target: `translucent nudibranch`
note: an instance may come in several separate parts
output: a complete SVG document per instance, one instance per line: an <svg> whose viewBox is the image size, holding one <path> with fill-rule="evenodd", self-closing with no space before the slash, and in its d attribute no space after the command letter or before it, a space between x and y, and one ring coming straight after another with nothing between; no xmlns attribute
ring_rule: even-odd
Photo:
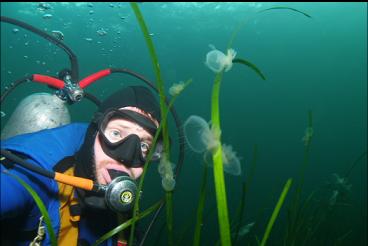
<svg viewBox="0 0 368 246"><path fill-rule="evenodd" d="M160 162L158 166L158 171L161 176L162 180L162 186L165 191L172 191L175 187L176 182L174 178L173 171L174 167L175 168L174 164L169 161L164 155Z"/></svg>
<svg viewBox="0 0 368 246"><path fill-rule="evenodd" d="M305 131L305 135L303 136L302 141L303 141L305 146L307 146L310 142L314 132L312 127L307 127Z"/></svg>
<svg viewBox="0 0 368 246"><path fill-rule="evenodd" d="M185 87L185 83L182 81L178 82L180 83L175 83L170 87L169 92L170 95L173 96L179 95L183 90Z"/></svg>
<svg viewBox="0 0 368 246"><path fill-rule="evenodd" d="M245 225L242 227L241 228L239 232L239 236L244 236L249 233L249 232L253 226L254 226L255 222L251 222L253 223L250 223L246 225Z"/></svg>
<svg viewBox="0 0 368 246"><path fill-rule="evenodd" d="M232 146L225 144L223 144L222 147L222 155L224 171L230 174L237 176L241 174L241 169L239 157L237 157L237 155L235 151L233 150Z"/></svg>
<svg viewBox="0 0 368 246"><path fill-rule="evenodd" d="M213 45L209 45L212 50L211 51L207 53L206 58L206 63L205 61L206 66L216 73L218 73L224 70L225 70L225 72L229 71L232 67L233 63L232 62L235 57L237 53L234 49L228 49L227 51L227 55L226 55L222 52L216 49Z"/></svg>
<svg viewBox="0 0 368 246"><path fill-rule="evenodd" d="M213 129L210 129L209 125L203 118L193 115L188 118L184 124L185 139L189 146L193 151L198 153L202 153L206 151L212 151L216 149L220 144L220 143L216 137L216 133Z"/></svg>
<svg viewBox="0 0 368 246"><path fill-rule="evenodd" d="M212 127L210 128L208 123L202 118L198 116L192 115L185 121L184 126L184 133L186 141L191 149L195 152L207 154L207 153L216 151L221 144L219 140L220 139L221 131ZM232 175L241 175L241 167L239 158L236 153L230 145L224 144L222 146L222 156L224 171Z"/></svg>
<svg viewBox="0 0 368 246"><path fill-rule="evenodd" d="M333 190L332 194L329 200L329 204L330 206L334 206L336 204L338 193L339 195L339 191L337 190Z"/></svg>
<svg viewBox="0 0 368 246"><path fill-rule="evenodd" d="M352 184L350 184L348 183L348 179L345 177L340 177L338 174L334 173L332 174L334 178L334 183L338 189L339 188L340 190L347 191L351 191Z"/></svg>

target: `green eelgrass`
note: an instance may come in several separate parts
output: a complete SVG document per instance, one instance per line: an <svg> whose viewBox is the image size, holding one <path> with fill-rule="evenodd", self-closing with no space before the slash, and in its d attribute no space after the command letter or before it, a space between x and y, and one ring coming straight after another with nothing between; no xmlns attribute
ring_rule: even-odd
<svg viewBox="0 0 368 246"><path fill-rule="evenodd" d="M352 164L347 171L346 171L344 176L342 177L349 178L350 176L352 171L356 166L364 157L365 156L367 156L367 151L364 151Z"/></svg>
<svg viewBox="0 0 368 246"><path fill-rule="evenodd" d="M133 218L132 218L105 234L94 243L93 246L99 245L100 244L109 238L113 236L123 230L127 228L133 224L134 220ZM141 219L145 217L160 207L160 206L164 201L165 200L160 200L162 201L159 201L143 212L136 216L139 218L134 218L137 220Z"/></svg>
<svg viewBox="0 0 368 246"><path fill-rule="evenodd" d="M213 172L214 170L214 177L216 196L220 233L221 245L231 245L230 225L229 222L227 204L226 190L223 170L222 151L221 143L217 148L212 154L214 165ZM221 142L221 130L220 123L219 102L220 88L223 74L224 70L219 73L217 73L214 82L212 93L212 100L211 114L212 128L214 135L216 141ZM252 69L264 79L263 75L257 67L251 63L239 58L235 61L248 66ZM232 41L231 38L228 48L229 48ZM235 36L231 37L235 39Z"/></svg>
<svg viewBox="0 0 368 246"><path fill-rule="evenodd" d="M173 235L173 208L172 191L166 191L166 216L168 235L168 245L174 245L173 240L174 240Z"/></svg>
<svg viewBox="0 0 368 246"><path fill-rule="evenodd" d="M157 131L153 140L153 145L147 157L144 167L143 172L141 176L138 188L138 192L142 190L143 184L147 169L149 163L151 159L153 154L153 150L154 150L159 136L163 127L163 123L162 125L161 123ZM132 227L129 241L131 242L133 241L134 233L135 223L138 219L135 218L136 215L138 215L139 207L139 197L135 200L135 204L133 210ZM172 212L172 192L166 192L166 196L167 212L170 211ZM169 110L173 105L178 95L180 94L176 94L170 101L168 108L169 109L165 111L165 115L162 118L162 120L168 119L167 118ZM192 82L191 78L184 83L183 90ZM167 219L169 223L172 223L172 215L171 213L167 214ZM171 225L168 225L168 228L172 229Z"/></svg>
<svg viewBox="0 0 368 246"><path fill-rule="evenodd" d="M252 163L250 169L249 175L247 175L246 181L243 182L242 187L242 194L239 207L236 214L235 219L234 221L239 220L236 222L234 222L232 227L235 227L235 233L233 241L235 245L238 239L238 235L240 230L240 228L242 225L246 203L245 202L246 196L253 179L255 169L257 161L258 152L258 148L256 144L255 143L253 150L253 156Z"/></svg>
<svg viewBox="0 0 368 246"><path fill-rule="evenodd" d="M213 168L217 206L219 228L220 230L220 236L222 246L231 245L231 240L229 219L228 215L227 200L225 183L224 176L222 154L222 148L220 144L216 150L212 154L214 164ZM221 130L220 125L219 102L220 87L223 74L223 71L216 75L212 93L212 109L211 114L212 126L214 134L215 139L220 142L220 134Z"/></svg>
<svg viewBox="0 0 368 246"><path fill-rule="evenodd" d="M153 144L151 150L150 150L144 166L143 172L141 176L138 188L138 193L139 195L142 189L144 180L147 170L148 166L148 162L151 160L153 153L153 149L155 148L157 141L158 138L162 128L162 126L161 124L157 131L153 140ZM133 241L134 237L135 224L139 219L139 204L140 196L138 195L135 201L133 212L132 223L131 228L129 242L128 240L129 245L131 245Z"/></svg>
<svg viewBox="0 0 368 246"><path fill-rule="evenodd" d="M277 203L271 217L267 226L266 229L265 233L261 242L261 246L267 245L266 244L267 240L272 229L274 223L277 217L285 199L290 187L292 183L292 179L288 179L285 185Z"/></svg>
<svg viewBox="0 0 368 246"><path fill-rule="evenodd" d="M316 244L321 238L322 233L320 232L318 235L318 231L323 229L332 217L331 217L334 213L336 207L332 207L322 198L316 198L316 191L313 191L308 197L305 201L301 201L291 209L289 209L288 214L288 224L287 229L285 233L284 240L285 245L305 245ZM348 171L343 177L347 178L351 172L352 168L356 166L364 157L366 154L365 150L349 167ZM330 226L329 228L329 233L333 230ZM340 240L336 238L336 243L340 242ZM312 203L319 200L318 204ZM340 237L343 239L346 237Z"/></svg>
<svg viewBox="0 0 368 246"><path fill-rule="evenodd" d="M219 223L221 244L224 245L231 245L230 225L228 216L227 203L226 190L223 170L222 151L221 143L217 148L212 154L214 165L213 172L214 170L214 177L218 215L218 219ZM212 128L214 135L216 141L221 142L221 130L220 123L219 102L220 88L224 70L216 74L212 91L212 97L211 114ZM264 75L261 72L255 65L241 58L236 58L238 59L234 59L235 63L239 63L248 66L256 72L263 79L265 79ZM234 33L231 38L229 42L228 48L230 48L233 40L238 32L238 29L235 29Z"/></svg>
<svg viewBox="0 0 368 246"><path fill-rule="evenodd" d="M169 140L167 122L167 115L171 106L178 95L174 96L171 101L169 107L166 106L166 100L164 92L164 82L161 76L161 72L155 49L146 24L138 6L137 3L131 3L131 6L134 12L143 34L149 51L153 66L157 82L160 99L160 103L161 115L163 115L160 126L157 132L158 134L162 128L163 135L164 147L164 154L166 159L169 160ZM168 236L168 244L173 246L173 218L172 195L172 191L168 191L166 194L166 208ZM134 207L132 229L130 234L129 245L132 243L134 234L135 220L134 218L139 210L139 199L137 199ZM142 175L139 186L139 190L141 190L146 170L145 168ZM185 84L185 88L192 80L188 80ZM154 138L154 144L157 140L157 138ZM150 154L147 161L151 159Z"/></svg>
<svg viewBox="0 0 368 246"><path fill-rule="evenodd" d="M289 209L288 212L288 220L294 219L294 227L291 229L288 223L287 228L286 235L284 239L284 244L289 245L303 245L312 237L314 233L318 230L321 223L324 219L324 215L320 213L321 207L319 206L315 209L312 208L313 204L312 203L313 200L311 199L315 197L315 192L312 192L307 198L306 200L302 202L296 207L297 211ZM309 212L310 209L313 212Z"/></svg>
<svg viewBox="0 0 368 246"><path fill-rule="evenodd" d="M265 9L258 12L259 13L271 10L281 9L290 10L295 12L300 13L309 18L313 18L310 15L304 12L298 10L294 8L286 7L270 7L272 8Z"/></svg>
<svg viewBox="0 0 368 246"><path fill-rule="evenodd" d="M240 58L236 58L231 62L236 63L242 64L249 67L255 71L263 80L266 80L266 78L262 73L255 65L250 62Z"/></svg>
<svg viewBox="0 0 368 246"><path fill-rule="evenodd" d="M254 64L244 59L239 58L235 58L232 63L237 63L245 65L252 69L264 80L266 79L261 70L257 68ZM234 31L229 41L227 48L230 49L238 33L247 23L250 18L246 19L237 26ZM272 7L274 8L270 8L263 10L259 11L258 13L275 9L285 9L297 12L302 14L310 18L311 18L311 16L303 12L293 8L285 7ZM242 216L241 217L236 230L235 237L234 241L236 242L241 224L241 220ZM244 205L244 201L241 201L240 210L239 210L241 214L243 213ZM246 184L243 184L243 193L245 196L246 188ZM215 80L215 85L216 83L216 79L219 79L220 82L222 74L217 76ZM309 114L310 118L310 125L312 124L311 121L311 110ZM309 139L307 147L311 143ZM305 155L307 160L308 162L308 155ZM309 152L309 148L307 148L308 154ZM214 97L211 98L214 99ZM220 86L219 84L218 87ZM271 227L272 229L272 224Z"/></svg>
<svg viewBox="0 0 368 246"><path fill-rule="evenodd" d="M189 229L192 227L191 222L196 221L198 222L198 216L202 216L202 220L201 218L202 223L201 227L203 227L203 226L210 217L213 217L212 214L215 211L216 207L217 206L212 206L208 209L202 209L202 214L200 214L198 213L198 209L200 201L199 201L197 206L193 211L191 214L195 215L193 217L189 217L185 227L183 231L176 242L175 246L176 245L183 245L182 241L183 241L184 236L188 233ZM187 242L183 244L185 245L189 244ZM208 176L208 169L207 171L207 178ZM206 197L208 193L208 191L206 187L207 192ZM203 216L204 211L206 211L206 212ZM200 198L198 199L201 199L201 195Z"/></svg>
<svg viewBox="0 0 368 246"><path fill-rule="evenodd" d="M236 37L241 29L253 18L257 17L258 14L267 11L274 10L278 10L282 9L289 10L299 13L300 13L309 18L313 18L310 15L304 12L298 10L294 8L280 6L278 7L273 7L266 9L258 11L257 14L246 18L241 22L238 25L235 29L232 35L228 44L228 48L232 47L232 45Z"/></svg>
<svg viewBox="0 0 368 246"><path fill-rule="evenodd" d="M200 197L197 210L197 221L196 223L194 237L193 242L193 246L199 246L200 244L201 231L203 219L203 212L206 198L207 178L208 166L205 162L204 167L204 172L203 174L201 188L200 193Z"/></svg>
<svg viewBox="0 0 368 246"><path fill-rule="evenodd" d="M155 49L146 24L137 3L130 3L131 6L134 12L139 24L145 39L150 55L154 69L155 74L157 82L157 85L160 97L160 103L161 115L165 115L168 110L166 106L166 101L164 91L164 82L161 76L161 72ZM168 241L169 245L173 245L173 230L172 223L173 219L172 204L172 194L167 192L166 199L167 218L168 224ZM169 155L169 140L168 133L167 120L165 117L161 122L163 135L164 149L164 153L166 160L170 160ZM129 245L131 245L134 233L135 219L133 221L132 230L130 236ZM134 210L138 209L137 205ZM133 219L136 215L134 212Z"/></svg>
<svg viewBox="0 0 368 246"><path fill-rule="evenodd" d="M299 178L293 198L288 213L288 220L286 236L286 242L291 244L295 243L296 238L298 234L297 231L301 228L304 223L303 210L304 212L310 200L311 196L301 205L301 197L302 189L304 181L304 177L305 171L309 164L309 157L311 145L311 141L313 136L311 136L305 141L304 154L303 163L299 172ZM308 129L313 129L313 117L312 112L310 109L308 112Z"/></svg>
<svg viewBox="0 0 368 246"><path fill-rule="evenodd" d="M222 149L221 143L213 153L214 169L214 176L216 192L216 197L218 208L218 217L220 230L220 234L222 245L230 245L231 241L227 205L226 191L224 178L222 156ZM136 16L146 41L150 54L152 60L160 94L160 102L161 112L164 116L167 109L165 103L164 86L157 57L154 48L153 43L149 35L148 30L138 6L135 2L130 4ZM213 132L215 133L215 137L220 143L220 132L219 99L220 86L223 73L223 71L216 75L212 95L212 106L211 115ZM167 159L169 159L169 151L168 132L166 118L163 121L164 149ZM264 77L260 70L251 63L238 58L237 62L248 66L254 70L264 79ZM169 246L173 244L173 236L172 225L168 225ZM167 212L167 220L172 223L172 210ZM240 28L236 29L229 43L230 48L232 42ZM168 194L167 197L167 203L172 203L172 195ZM133 237L133 232L131 232L131 240ZM134 220L133 222L132 228L134 228ZM172 206L167 206L172 209Z"/></svg>
<svg viewBox="0 0 368 246"><path fill-rule="evenodd" d="M45 221L46 227L50 237L51 243L51 245L56 246L57 244L56 237L52 227L50 218L46 208L44 204L41 199L31 186L19 177L13 174L12 174L5 170L3 173L7 174L15 179L27 190L34 200L40 211Z"/></svg>
<svg viewBox="0 0 368 246"><path fill-rule="evenodd" d="M151 241L155 243L150 245L155 246L159 245L159 244L161 237L163 231L166 226L166 225L165 221L160 227L160 228L157 233L156 235L157 235L155 239L156 240Z"/></svg>

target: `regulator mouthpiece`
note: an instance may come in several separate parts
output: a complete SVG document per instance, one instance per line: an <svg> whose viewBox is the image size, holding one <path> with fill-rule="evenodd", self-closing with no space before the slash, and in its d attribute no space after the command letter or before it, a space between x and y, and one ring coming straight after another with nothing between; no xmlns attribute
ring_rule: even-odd
<svg viewBox="0 0 368 246"><path fill-rule="evenodd" d="M135 200L137 195L137 186L134 180L132 180L127 174L120 176L116 177L107 187L105 194L105 201L108 207L112 210L116 212L120 212L121 213L130 211L134 205Z"/></svg>

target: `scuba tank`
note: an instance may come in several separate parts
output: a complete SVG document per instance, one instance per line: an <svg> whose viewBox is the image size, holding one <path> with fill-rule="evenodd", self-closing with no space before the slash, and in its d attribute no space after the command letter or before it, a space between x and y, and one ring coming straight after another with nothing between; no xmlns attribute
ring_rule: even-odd
<svg viewBox="0 0 368 246"><path fill-rule="evenodd" d="M35 93L23 99L12 114L1 132L1 139L6 139L21 134L29 133L61 126L70 123L70 115L65 101L62 100L55 95L47 93Z"/></svg>

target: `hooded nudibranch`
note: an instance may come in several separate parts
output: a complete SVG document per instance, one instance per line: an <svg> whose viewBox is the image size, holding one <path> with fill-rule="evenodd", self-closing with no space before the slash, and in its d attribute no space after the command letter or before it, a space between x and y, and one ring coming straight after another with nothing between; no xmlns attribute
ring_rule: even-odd
<svg viewBox="0 0 368 246"><path fill-rule="evenodd" d="M184 133L186 141L191 149L195 152L207 154L216 151L220 144L219 137L220 132L210 128L208 123L202 118L198 116L192 115L185 121L184 126ZM241 167L239 158L236 153L230 145L224 144L222 146L222 156L224 171L232 175L241 175Z"/></svg>
<svg viewBox="0 0 368 246"><path fill-rule="evenodd" d="M235 57L237 53L234 49L228 49L227 51L227 55L226 55L222 52L218 50L212 45L210 45L211 51L207 53L206 58L206 63L205 61L206 66L216 73L218 73L225 69L225 72L229 71L232 67L233 63L232 62Z"/></svg>

